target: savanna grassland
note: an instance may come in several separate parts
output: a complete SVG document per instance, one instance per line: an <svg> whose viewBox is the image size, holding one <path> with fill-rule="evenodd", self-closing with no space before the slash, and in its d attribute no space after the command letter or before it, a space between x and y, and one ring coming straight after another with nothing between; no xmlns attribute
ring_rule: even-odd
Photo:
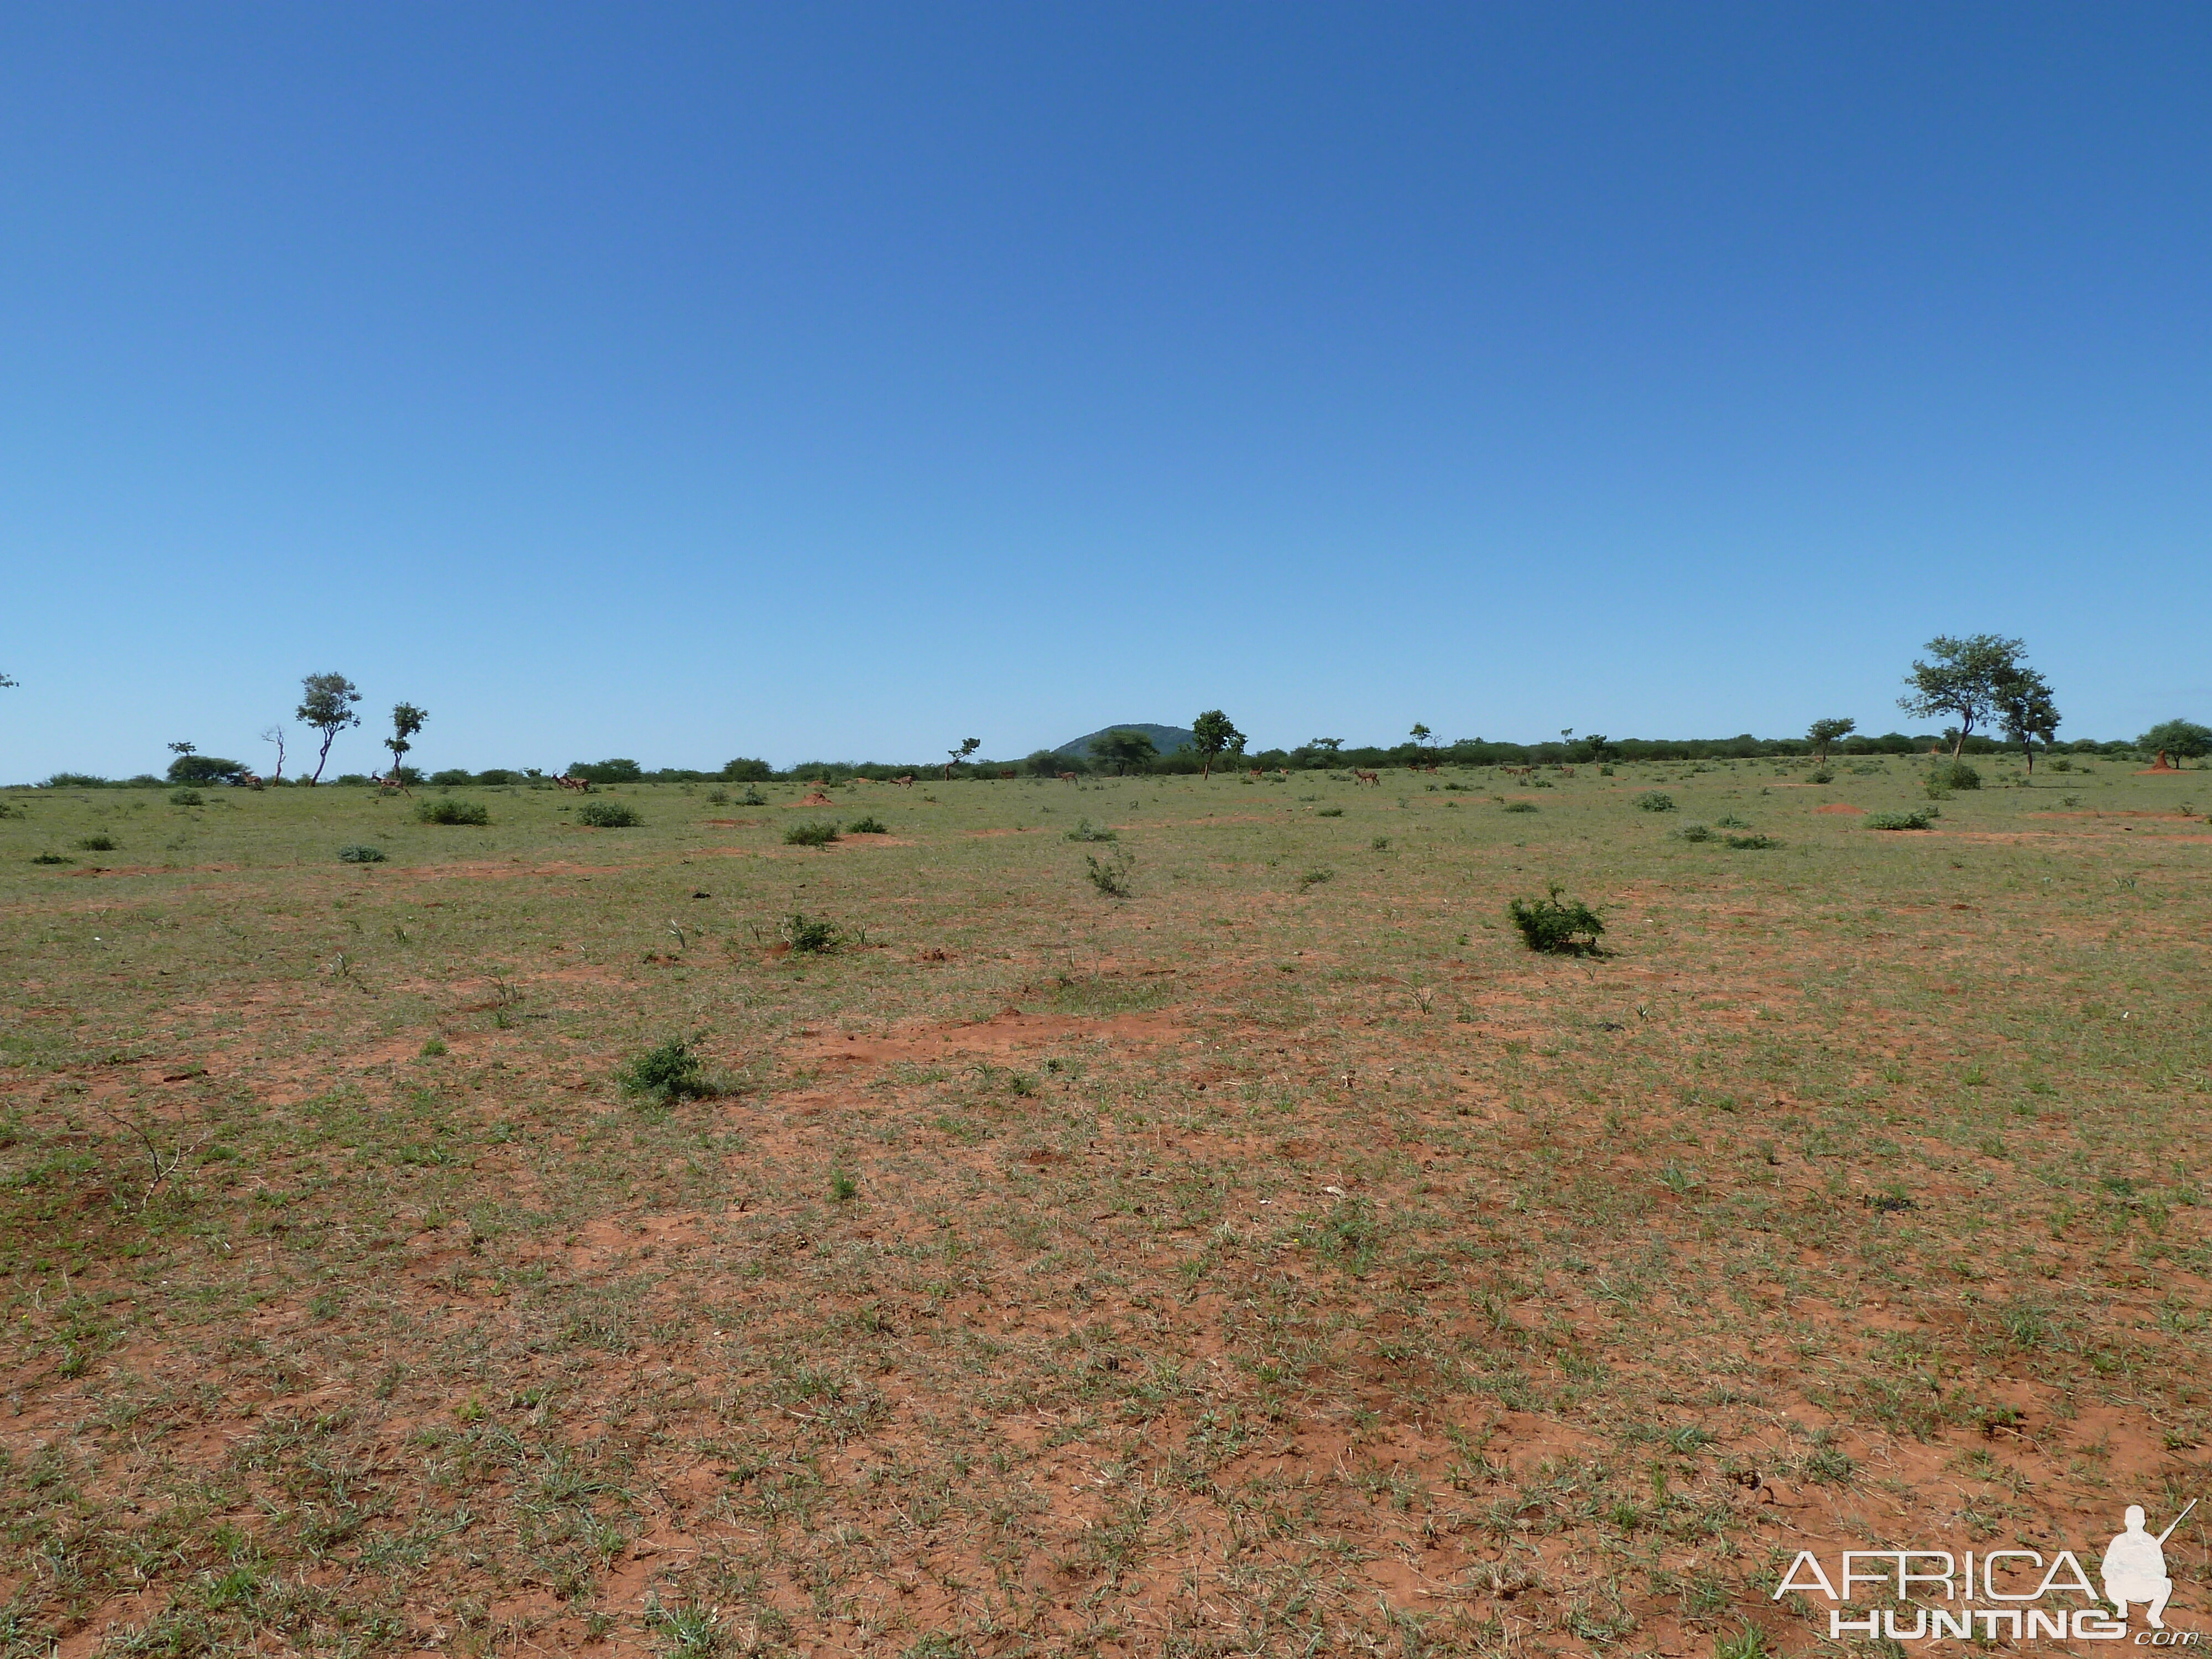
<svg viewBox="0 0 2212 1659"><path fill-rule="evenodd" d="M574 796L476 788L488 825L433 824L364 790L12 791L0 800L0 1214L8 1371L0 1416L0 1645L8 1653L1422 1654L1753 1651L1826 1646L1825 1611L1768 1594L1797 1549L1951 1540L2100 1549L2129 1501L2168 1516L2212 1482L2206 1125L2212 1121L2212 774L2143 775L2107 759L2021 789L2002 762L1922 832L1876 830L1864 816L1924 805L1918 761L1844 762L1825 787L1800 762L1424 775L855 785L810 808L793 786L623 787L636 827L581 828ZM1603 915L1602 955L1531 954L1504 910L1555 884ZM2178 1628L2212 1622L2203 1509L2168 1543ZM868 815L887 831L789 846L788 828ZM658 1078L708 1091L624 1092L625 1068L662 1048Z"/></svg>

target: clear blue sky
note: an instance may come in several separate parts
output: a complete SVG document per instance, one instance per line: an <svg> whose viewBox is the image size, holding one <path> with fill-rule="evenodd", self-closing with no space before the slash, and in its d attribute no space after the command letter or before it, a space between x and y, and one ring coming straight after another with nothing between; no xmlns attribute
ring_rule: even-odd
<svg viewBox="0 0 2212 1659"><path fill-rule="evenodd" d="M1830 713L1889 730L1901 671L1936 632L2018 633L2057 685L2069 735L2126 736L2174 714L2211 721L2212 7L2112 4L625 6L71 4L0 9L0 777L159 769L173 738L252 761L309 670L346 672L379 711L404 696L433 711L415 756L427 766L927 757L971 734L1006 757L1104 725L1225 708L1258 744L1395 739L1418 718L1448 736L1784 734ZM380 756L366 726L334 758L362 768Z"/></svg>

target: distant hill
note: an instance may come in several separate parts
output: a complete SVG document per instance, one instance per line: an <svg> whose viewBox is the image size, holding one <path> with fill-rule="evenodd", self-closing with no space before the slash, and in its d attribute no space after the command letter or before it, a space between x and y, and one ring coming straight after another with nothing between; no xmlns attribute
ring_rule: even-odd
<svg viewBox="0 0 2212 1659"><path fill-rule="evenodd" d="M1167 755L1194 744L1195 733L1188 729L1142 722L1125 722L1106 727L1056 747L1050 752L1060 756L1089 759L1091 742L1114 731L1127 730L1142 733L1151 738L1159 754Z"/></svg>

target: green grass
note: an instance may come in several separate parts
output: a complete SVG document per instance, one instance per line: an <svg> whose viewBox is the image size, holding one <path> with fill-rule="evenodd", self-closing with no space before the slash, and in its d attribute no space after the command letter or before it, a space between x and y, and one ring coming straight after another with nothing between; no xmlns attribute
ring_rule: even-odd
<svg viewBox="0 0 2212 1659"><path fill-rule="evenodd" d="M1294 1652L1621 1651L1811 1652L1826 1631L1767 1596L1808 1510L1833 1540L2069 1537L2205 1485L2212 1021L2202 994L2212 915L2201 779L2100 768L2027 788L2001 759L1917 836L1862 833L1924 797L1918 761L1851 761L1822 789L1772 763L1553 774L1538 816L1488 809L1520 781L1473 770L1403 798L1308 774L1274 791L1233 777L841 789L854 816L895 799L899 836L787 846L802 790L770 783L736 820L683 786L625 787L642 824L585 837L556 791L479 787L489 822L458 836L359 788L217 791L188 811L156 789L0 793L0 1298L7 1370L3 1641L29 1653L106 1630L109 1650L464 1650ZM1603 956L1526 951L1505 906L1554 884L1603 915ZM1697 823L1736 818L1779 843L1754 855L1669 836L1634 803L1661 786ZM1108 795L1130 878L1109 902L1064 834ZM673 1036L714 1092L623 1085ZM119 869L32 860L99 835L128 850ZM785 949L799 921L833 929L835 950Z"/></svg>

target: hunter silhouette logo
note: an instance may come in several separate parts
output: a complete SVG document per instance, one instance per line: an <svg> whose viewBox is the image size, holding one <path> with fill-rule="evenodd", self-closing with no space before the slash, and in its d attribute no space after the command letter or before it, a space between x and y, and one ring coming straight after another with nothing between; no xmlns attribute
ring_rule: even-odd
<svg viewBox="0 0 2212 1659"><path fill-rule="evenodd" d="M2197 1503L2193 1498L2172 1524L2154 1538L2147 1533L2145 1511L2141 1505L2130 1505L2124 1513L2125 1530L2112 1539L2102 1559L2101 1575L2107 1601L2112 1603L2119 1619L2125 1620L2130 1603L2145 1603L2148 1624L2154 1629L2165 1629L2162 1614L2174 1587L2166 1571L2163 1554L2163 1545Z"/></svg>
<svg viewBox="0 0 2212 1659"><path fill-rule="evenodd" d="M2147 1626L2132 1637L2133 1646L2195 1648L2203 1644L2203 1632L2168 1632L2162 1616L2174 1589L2163 1553L2166 1543L2197 1504L2193 1498L2162 1532L2151 1534L2141 1504L2127 1507L2122 1532L2111 1538L2100 1560L2101 1598L2081 1559L2063 1548L2047 1559L2040 1551L2015 1547L1957 1553L1936 1548L1843 1551L1832 1577L1813 1551L1800 1551L1773 1592L1773 1599L1815 1594L1829 1601L1829 1638L1858 1636L1905 1644L1954 1638L1985 1644L1997 1640L2130 1641L2130 1608L2142 1607ZM1869 1598L1893 1604L1867 1608Z"/></svg>

